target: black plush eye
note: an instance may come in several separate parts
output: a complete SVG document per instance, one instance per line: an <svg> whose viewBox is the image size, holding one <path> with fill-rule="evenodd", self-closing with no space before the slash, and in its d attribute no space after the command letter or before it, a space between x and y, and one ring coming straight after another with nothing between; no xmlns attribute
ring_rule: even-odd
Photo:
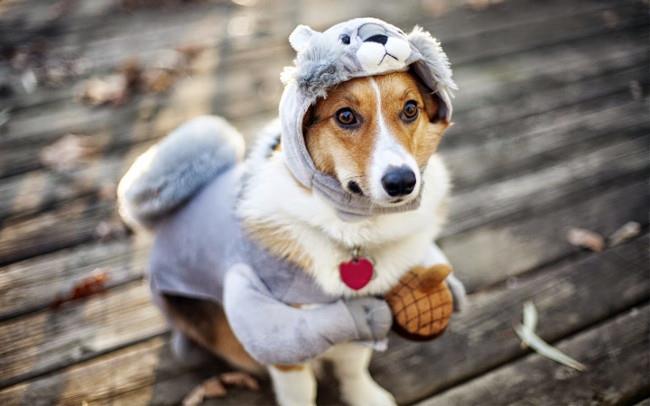
<svg viewBox="0 0 650 406"><path fill-rule="evenodd" d="M350 36L346 34L342 34L340 37L340 41L344 44L346 45L350 44Z"/></svg>
<svg viewBox="0 0 650 406"><path fill-rule="evenodd" d="M408 122L415 120L417 117L419 113L419 109L416 101L412 100L408 100L405 104L402 111L402 119Z"/></svg>
<svg viewBox="0 0 650 406"><path fill-rule="evenodd" d="M358 124L358 120L353 110L349 108L342 108L336 112L335 117L337 121L341 126L346 127L352 127Z"/></svg>

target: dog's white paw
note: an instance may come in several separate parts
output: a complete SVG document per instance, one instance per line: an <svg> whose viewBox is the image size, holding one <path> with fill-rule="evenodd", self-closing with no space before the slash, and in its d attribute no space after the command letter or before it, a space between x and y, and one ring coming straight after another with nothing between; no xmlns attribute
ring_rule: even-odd
<svg viewBox="0 0 650 406"><path fill-rule="evenodd" d="M364 376L364 377L348 381L342 382L342 394L347 403L351 406L394 406L397 404L392 394L377 384L373 379L368 376Z"/></svg>

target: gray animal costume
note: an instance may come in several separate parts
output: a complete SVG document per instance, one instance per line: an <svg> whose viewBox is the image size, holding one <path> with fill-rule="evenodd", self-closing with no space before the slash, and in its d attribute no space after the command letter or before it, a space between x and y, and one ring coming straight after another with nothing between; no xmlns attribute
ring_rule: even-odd
<svg viewBox="0 0 650 406"><path fill-rule="evenodd" d="M348 299L326 295L309 274L283 258L274 257L245 233L236 212L236 205L245 183L246 171L252 166L249 161L240 163L244 148L242 139L236 131L223 120L215 117L201 117L183 125L139 158L121 181L118 190L121 214L127 222L152 228L156 234L150 262L151 287L155 295L170 294L216 301L222 304L232 329L247 351L262 364L287 364L298 363L317 356L336 343L355 340L378 343L383 340L391 324L391 315L385 301L372 297ZM249 160L264 159L270 144L281 138L286 164L297 180L327 200L344 221L353 221L369 216L418 208L419 200L398 208L377 208L365 197L351 194L344 190L336 179L317 171L306 149L302 132L303 118L308 108L332 86L352 78L411 69L432 92L436 92L444 104L442 111L447 119L451 117L450 89L455 87L446 56L435 39L417 27L408 35L397 28L380 20L365 18L346 21L320 34L305 26L298 26L290 36L290 43L297 52L295 66L286 69L282 76L285 86L280 107L280 121L272 125ZM462 285L451 283L454 294L463 296ZM433 243L431 248L444 263L444 256ZM289 304L319 305L300 309Z"/></svg>

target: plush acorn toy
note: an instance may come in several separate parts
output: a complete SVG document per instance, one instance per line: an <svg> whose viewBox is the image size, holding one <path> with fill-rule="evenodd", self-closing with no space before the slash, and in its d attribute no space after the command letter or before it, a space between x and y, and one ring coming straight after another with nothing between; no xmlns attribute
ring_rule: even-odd
<svg viewBox="0 0 650 406"><path fill-rule="evenodd" d="M445 280L452 270L447 264L439 264L431 267L415 267L403 276L395 287L385 295L394 317L393 329L399 334L406 338L419 341L430 340L438 336L444 332L447 326L453 310L453 298Z"/></svg>

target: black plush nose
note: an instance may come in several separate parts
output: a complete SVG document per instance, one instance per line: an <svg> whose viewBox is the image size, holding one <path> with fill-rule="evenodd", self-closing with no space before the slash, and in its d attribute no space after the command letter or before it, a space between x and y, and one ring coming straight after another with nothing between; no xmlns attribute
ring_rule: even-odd
<svg viewBox="0 0 650 406"><path fill-rule="evenodd" d="M408 195L413 191L416 184L416 175L409 167L405 166L399 167L390 167L381 179L382 185L389 196L394 197Z"/></svg>
<svg viewBox="0 0 650 406"><path fill-rule="evenodd" d="M380 44L385 45L388 39L387 35L380 34L376 34L364 40L364 42L375 42Z"/></svg>

